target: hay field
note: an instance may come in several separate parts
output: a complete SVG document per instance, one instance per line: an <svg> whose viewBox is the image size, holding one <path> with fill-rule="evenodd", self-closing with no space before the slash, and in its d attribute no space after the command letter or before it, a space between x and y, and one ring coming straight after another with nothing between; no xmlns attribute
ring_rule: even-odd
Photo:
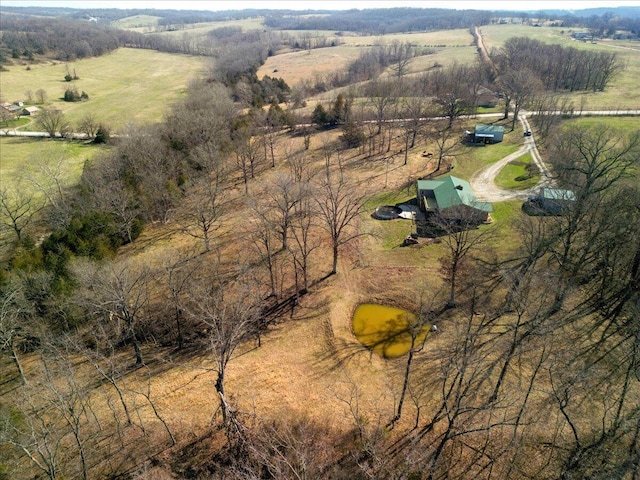
<svg viewBox="0 0 640 480"><path fill-rule="evenodd" d="M265 63L259 69L257 74L260 79L265 75L282 78L291 86L295 85L304 80L312 79L317 75L325 75L331 72L344 70L349 63L357 58L362 53L362 47L344 45L340 46L309 50L304 50L286 53L269 57Z"/></svg>
<svg viewBox="0 0 640 480"><path fill-rule="evenodd" d="M61 109L73 125L90 113L99 121L106 123L114 131L120 130L128 124L148 124L160 121L171 105L183 95L189 82L201 75L204 68L205 58L164 53L148 50L122 48L104 56L67 63L46 63L33 65L30 70L17 66L12 67L0 77L0 90L5 101L23 100L28 89L34 92L43 88L49 97L46 106ZM71 83L79 92L85 91L89 96L89 101L71 103L60 100L70 83L64 81L67 67L81 78Z"/></svg>

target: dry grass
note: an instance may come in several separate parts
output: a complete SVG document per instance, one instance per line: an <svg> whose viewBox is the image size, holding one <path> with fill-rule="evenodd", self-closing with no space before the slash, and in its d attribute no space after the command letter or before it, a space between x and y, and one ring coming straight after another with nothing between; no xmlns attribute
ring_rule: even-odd
<svg viewBox="0 0 640 480"><path fill-rule="evenodd" d="M312 79L318 75L324 75L336 71L343 71L348 64L359 56L362 51L362 47L342 45L337 47L291 52L269 57L256 73L260 79L265 75L282 78L291 86L295 85L303 80Z"/></svg>
<svg viewBox="0 0 640 480"><path fill-rule="evenodd" d="M324 35L329 39L335 39L342 43L334 47L282 53L268 58L264 65L258 71L258 77L265 75L282 78L290 85L294 85L303 80L312 79L319 75L343 71L345 67L367 49L380 45L388 45L395 42L410 43L420 52L424 49L434 49L435 53L420 55L413 59L409 68L409 74L424 72L435 64L448 65L455 61L459 63L471 62L477 54L472 44L472 38L467 29L445 31L365 36L346 34L336 38L332 32L314 32L318 35ZM298 36L300 32L291 34Z"/></svg>

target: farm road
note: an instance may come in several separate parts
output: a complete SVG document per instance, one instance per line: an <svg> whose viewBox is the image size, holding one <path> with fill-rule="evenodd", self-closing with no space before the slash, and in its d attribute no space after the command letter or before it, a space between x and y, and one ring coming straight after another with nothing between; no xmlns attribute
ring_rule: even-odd
<svg viewBox="0 0 640 480"><path fill-rule="evenodd" d="M475 173L469 181L477 198L482 201L495 202L516 199L525 199L537 192L543 186L554 187L553 180L548 168L542 160L533 136L525 137L524 146L517 151ZM541 175L541 180L536 186L525 190L504 190L495 185L494 178L505 165L530 152L534 162L538 168ZM602 111L586 111L574 114L574 116L640 116L640 110L604 110ZM527 117L530 113L522 111L518 118L524 131L531 130ZM561 116L561 112L554 112Z"/></svg>
<svg viewBox="0 0 640 480"><path fill-rule="evenodd" d="M547 167L542 160L535 143L533 135L529 137L525 137L525 142L523 147L511 154L475 173L469 181L475 194L479 200L491 202L496 202L514 199L526 199L535 192L542 186L552 186L552 181L550 173ZM530 153L534 162L540 171L541 177L541 181L534 187L524 190L505 190L498 187L494 182L495 177L504 166L513 161L523 156L528 153ZM526 117L526 112L522 112L518 119L523 127L523 131L531 130L529 123Z"/></svg>

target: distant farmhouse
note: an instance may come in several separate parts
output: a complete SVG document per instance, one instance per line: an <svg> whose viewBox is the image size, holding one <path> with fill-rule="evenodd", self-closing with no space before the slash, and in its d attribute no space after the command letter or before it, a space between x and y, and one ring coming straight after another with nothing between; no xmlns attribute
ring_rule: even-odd
<svg viewBox="0 0 640 480"><path fill-rule="evenodd" d="M572 35L573 38L577 40L586 41L590 41L594 40L594 36L592 33L588 32L574 32Z"/></svg>
<svg viewBox="0 0 640 480"><path fill-rule="evenodd" d="M23 102L11 103L5 102L0 105L1 110L2 108L2 119L9 119L16 118L20 116L28 116L35 115L40 109L34 106L24 107Z"/></svg>
<svg viewBox="0 0 640 480"><path fill-rule="evenodd" d="M417 185L417 199L420 210L425 213L427 217L436 215L442 219L451 221L480 224L489 220L489 214L494 210L490 203L477 200L468 182L453 176L448 176L433 180L418 180Z"/></svg>
<svg viewBox="0 0 640 480"><path fill-rule="evenodd" d="M475 127L474 132L466 131L467 141L472 143L487 144L502 142L504 134L504 127L500 126L477 124Z"/></svg>
<svg viewBox="0 0 640 480"><path fill-rule="evenodd" d="M30 106L22 109L21 115L25 116L29 116L34 115L40 110L38 107L34 106Z"/></svg>
<svg viewBox="0 0 640 480"><path fill-rule="evenodd" d="M540 215L560 215L567 211L575 202L576 198L573 191L564 189L546 188L542 187L538 194L529 198L526 205L534 213Z"/></svg>
<svg viewBox="0 0 640 480"><path fill-rule="evenodd" d="M495 107L498 103L500 99L495 92L485 87L481 86L477 92L477 105L480 107L491 108Z"/></svg>

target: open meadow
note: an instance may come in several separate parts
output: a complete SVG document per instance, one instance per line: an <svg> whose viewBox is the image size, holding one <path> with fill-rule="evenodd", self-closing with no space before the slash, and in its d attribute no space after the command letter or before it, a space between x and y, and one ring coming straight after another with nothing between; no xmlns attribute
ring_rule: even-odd
<svg viewBox="0 0 640 480"><path fill-rule="evenodd" d="M74 125L90 113L99 121L110 127L113 132L121 131L128 125L144 125L159 122L174 102L182 97L190 81L203 75L206 60L202 57L196 57L138 49L121 48L108 55L80 60L71 63L53 62L32 65L29 69L16 65L0 75L0 89L4 101L12 102L25 99L27 90L34 93L41 88L47 93L47 101L41 106L58 108L63 111L69 121ZM82 102L65 102L62 98L67 87L74 87L88 94L89 100ZM77 73L79 79L68 83L63 79L68 71ZM30 130L38 130L33 125Z"/></svg>

